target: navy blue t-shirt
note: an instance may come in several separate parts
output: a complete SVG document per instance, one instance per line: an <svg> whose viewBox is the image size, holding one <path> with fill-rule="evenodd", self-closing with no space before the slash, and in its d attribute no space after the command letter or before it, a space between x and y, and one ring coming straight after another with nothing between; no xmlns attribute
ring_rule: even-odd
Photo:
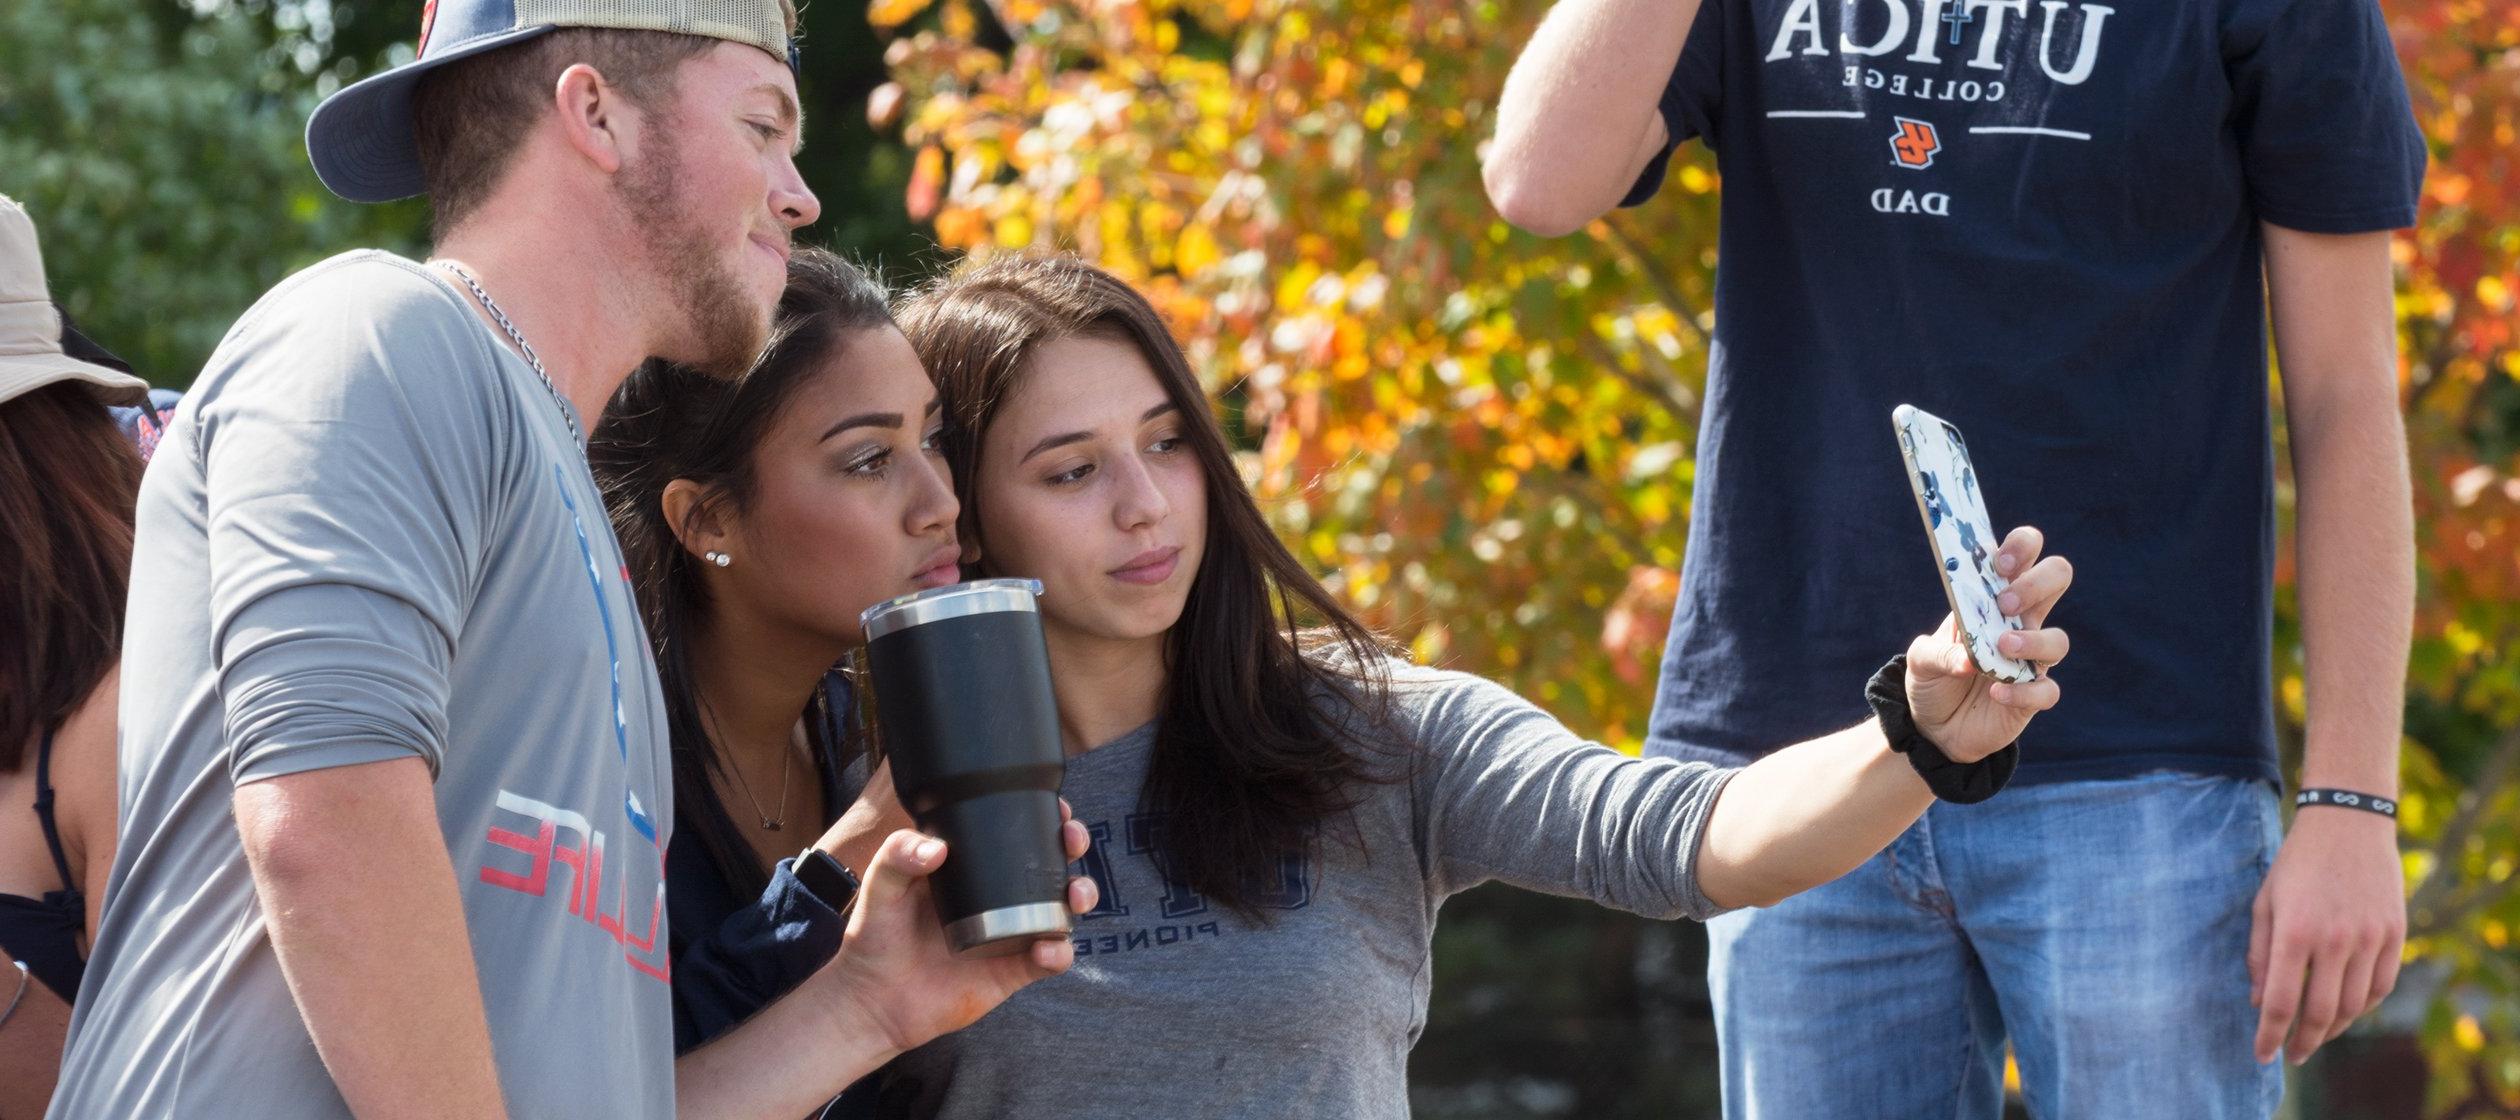
<svg viewBox="0 0 2520 1120"><path fill-rule="evenodd" d="M1716 319L1683 580L1647 751L1734 763L1863 720L1862 681L1948 609L1896 449L1891 410L1910 402L1963 430L1997 529L2032 523L2076 566L2076 585L2051 620L2074 637L2061 703L2027 730L2018 781L2111 777L2162 768L2275 780L2270 646L2275 533L2260 220L2315 233L2385 230L2412 224L2425 155L2386 28L2373 0L2112 0L1706 0L1659 106L1674 143L1702 138L1723 174ZM1659 186L1668 152L1643 174L1626 202L1640 203Z"/></svg>

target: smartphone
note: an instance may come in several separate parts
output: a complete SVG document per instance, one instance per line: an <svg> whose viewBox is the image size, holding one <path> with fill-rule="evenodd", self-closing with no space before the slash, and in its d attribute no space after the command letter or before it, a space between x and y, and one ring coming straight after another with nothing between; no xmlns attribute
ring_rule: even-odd
<svg viewBox="0 0 2520 1120"><path fill-rule="evenodd" d="M2010 582L1993 568L1993 558L2003 539L1994 532L1966 446L1957 428L1936 416L1903 403L1894 410L1893 419L1911 488L1929 537L1950 607L1978 669L1997 680L2019 683L2036 679L2036 667L1998 652L1995 641L2004 631L2023 629L2019 619L2002 613L1997 600Z"/></svg>

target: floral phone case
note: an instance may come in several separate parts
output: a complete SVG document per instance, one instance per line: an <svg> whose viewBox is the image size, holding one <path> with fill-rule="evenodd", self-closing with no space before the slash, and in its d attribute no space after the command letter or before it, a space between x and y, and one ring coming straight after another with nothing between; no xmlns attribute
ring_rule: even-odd
<svg viewBox="0 0 2520 1120"><path fill-rule="evenodd" d="M1978 668L1995 679L2017 683L2036 679L2035 667L1997 652L1995 641L2003 631L2023 628L2019 618L2004 615L1996 603L2009 582L1991 564L2002 538L1994 532L1960 431L1946 421L1908 405L1900 405L1893 417L1913 494L1930 538L1950 606Z"/></svg>

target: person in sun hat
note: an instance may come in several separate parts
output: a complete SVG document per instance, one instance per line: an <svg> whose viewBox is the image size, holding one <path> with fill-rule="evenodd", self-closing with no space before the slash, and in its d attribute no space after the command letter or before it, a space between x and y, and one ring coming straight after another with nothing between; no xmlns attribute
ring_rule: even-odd
<svg viewBox="0 0 2520 1120"><path fill-rule="evenodd" d="M709 1046L674 1059L662 878L674 815L668 736L653 660L584 451L584 431L631 369L651 356L734 377L762 346L795 231L819 213L792 160L802 116L792 69L793 12L780 0L438 0L427 9L416 60L343 89L315 110L306 137L318 178L347 199L428 196L436 241L428 262L358 250L290 276L245 312L176 410L140 495L123 704L120 846L50 1116L537 1116L800 1116L869 1069L1067 963L1065 942L1031 956L965 964L950 958L921 881L947 854L915 832L893 832L871 862L840 952L791 996Z"/></svg>
<svg viewBox="0 0 2520 1120"><path fill-rule="evenodd" d="M67 322L50 296L34 222L17 200L0 193L0 402L62 381L78 382L104 406L137 406L147 401L150 386L81 336L71 335ZM65 340L73 336L80 347L104 362L66 354Z"/></svg>
<svg viewBox="0 0 2520 1120"><path fill-rule="evenodd" d="M92 902L102 890L114 845L115 687L140 459L107 409L146 399L147 383L120 370L65 352L65 324L49 296L34 224L16 201L0 195L0 525L0 572L8 573L0 599L0 960L14 967L0 968L0 1117L40 1113L52 1089L71 1000L75 997L91 932Z"/></svg>

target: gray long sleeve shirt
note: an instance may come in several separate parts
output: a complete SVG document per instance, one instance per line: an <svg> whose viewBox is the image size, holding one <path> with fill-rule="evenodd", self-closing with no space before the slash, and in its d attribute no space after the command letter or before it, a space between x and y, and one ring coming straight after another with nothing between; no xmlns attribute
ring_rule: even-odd
<svg viewBox="0 0 2520 1120"><path fill-rule="evenodd" d="M1025 989L975 1025L906 1055L881 1075L884 1113L920 1117L1277 1117L1369 1118L1407 1115L1406 1057L1425 1024L1436 913L1446 897L1491 879L1657 917L1707 918L1720 909L1697 888L1698 838L1729 772L1705 764L1635 759L1585 741L1506 688L1467 674L1394 666L1396 722L1420 753L1412 779L1369 789L1354 813L1363 851L1326 837L1317 864L1285 866L1269 924L1253 925L1162 877L1149 851L1163 824L1138 808L1154 737L1151 725L1069 761L1063 792L1094 839L1083 870L1098 880L1102 903L1077 926L1074 970Z"/></svg>

